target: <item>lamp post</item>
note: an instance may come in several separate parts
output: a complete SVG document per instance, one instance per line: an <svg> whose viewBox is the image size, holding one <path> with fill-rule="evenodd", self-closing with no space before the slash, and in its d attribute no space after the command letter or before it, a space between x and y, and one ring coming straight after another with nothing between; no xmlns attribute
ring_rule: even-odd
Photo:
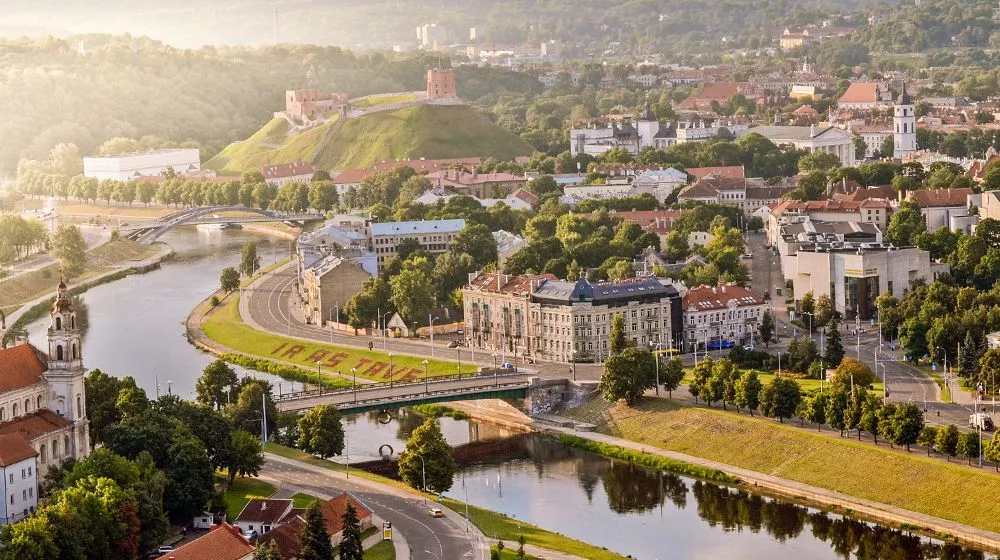
<svg viewBox="0 0 1000 560"><path fill-rule="evenodd" d="M659 396L660 379L659 376L659 355L658 353L662 345L662 342L655 343L654 358L656 365L656 383L655 392L656 396ZM650 342L651 346L654 343Z"/></svg>
<svg viewBox="0 0 1000 560"><path fill-rule="evenodd" d="M334 318L334 310L336 310L336 319L334 322L335 324L339 324L339 304L337 304L332 307L330 311L331 315L331 320L335 319ZM331 326L331 334L330 332L331 339L331 343L335 342L334 341L334 326Z"/></svg>
<svg viewBox="0 0 1000 560"><path fill-rule="evenodd" d="M353 399L356 404L357 401L357 396L356 377L356 373L357 369L352 367L351 370L352 375L353 379Z"/></svg>
<svg viewBox="0 0 1000 560"><path fill-rule="evenodd" d="M943 348L944 347L939 346L936 348L939 349L943 351L944 355L944 372L947 377L948 371L947 351Z"/></svg>
<svg viewBox="0 0 1000 560"><path fill-rule="evenodd" d="M572 376L573 381L576 381L576 370L575 363L576 365L575 358L576 350L573 350L571 354L570 367L570 372Z"/></svg>
<svg viewBox="0 0 1000 560"><path fill-rule="evenodd" d="M420 458L422 466L422 491L424 494L424 503L426 503L426 470L425 463L424 459L422 455L416 455Z"/></svg>
<svg viewBox="0 0 1000 560"><path fill-rule="evenodd" d="M422 362L425 372L425 393L429 393L428 374L428 363L429 363L427 359L424 359Z"/></svg>
<svg viewBox="0 0 1000 560"><path fill-rule="evenodd" d="M393 312L388 312L380 315L382 327L382 332L383 350L386 350L386 323L385 318Z"/></svg>
<svg viewBox="0 0 1000 560"><path fill-rule="evenodd" d="M876 363L876 371L880 365L882 369L883 375L883 406L886 402L887 398L887 377L886 366L884 362L879 362L881 363Z"/></svg>
<svg viewBox="0 0 1000 560"><path fill-rule="evenodd" d="M457 363L457 368L458 380L461 380L461 356L460 352L461 352L460 348L456 348L457 357L458 365Z"/></svg>
<svg viewBox="0 0 1000 560"><path fill-rule="evenodd" d="M801 314L810 316L809 317L809 331L810 339L814 338L813 337L813 312L804 312Z"/></svg>
<svg viewBox="0 0 1000 560"><path fill-rule="evenodd" d="M321 394L322 392L321 373L321 366L322 362L318 360L316 361L317 369L317 384L318 390Z"/></svg>
<svg viewBox="0 0 1000 560"><path fill-rule="evenodd" d="M432 314L428 314L428 322L430 334L431 356L434 357L434 335L433 324L436 319L434 318Z"/></svg>
<svg viewBox="0 0 1000 560"><path fill-rule="evenodd" d="M390 387L394 386L393 385L394 372L393 369L393 356L394 356L392 352L388 352L389 363L390 361L389 377Z"/></svg>
<svg viewBox="0 0 1000 560"><path fill-rule="evenodd" d="M495 384L498 388L499 384L498 376L497 359L497 354L494 352L492 355L494 368Z"/></svg>

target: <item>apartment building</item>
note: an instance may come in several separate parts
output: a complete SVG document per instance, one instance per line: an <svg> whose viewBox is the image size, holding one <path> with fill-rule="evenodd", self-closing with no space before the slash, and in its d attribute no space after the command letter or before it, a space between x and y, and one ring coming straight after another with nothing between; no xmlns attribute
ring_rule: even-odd
<svg viewBox="0 0 1000 560"><path fill-rule="evenodd" d="M455 237L465 228L466 223L464 219L446 219L438 220L372 223L370 227L370 234L371 250L376 254L378 265L380 269L388 259L396 254L396 247L406 239L414 239L420 244L422 248L432 254L438 254L446 252L450 249Z"/></svg>
<svg viewBox="0 0 1000 560"><path fill-rule="evenodd" d="M762 295L734 283L720 286L712 286L702 285L688 290L683 297L683 339L687 349L717 348L727 346L728 342L734 345L747 343L757 333L764 313L769 306Z"/></svg>

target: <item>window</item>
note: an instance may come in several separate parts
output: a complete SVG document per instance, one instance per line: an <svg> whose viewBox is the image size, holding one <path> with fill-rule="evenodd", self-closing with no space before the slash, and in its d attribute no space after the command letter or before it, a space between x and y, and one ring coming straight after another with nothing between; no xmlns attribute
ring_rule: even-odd
<svg viewBox="0 0 1000 560"><path fill-rule="evenodd" d="M33 467L29 466L28 469L28 473L29 477L32 476L33 476Z"/></svg>
<svg viewBox="0 0 1000 560"><path fill-rule="evenodd" d="M26 469L22 469L22 479L24 479L27 477L27 473Z"/></svg>
<svg viewBox="0 0 1000 560"><path fill-rule="evenodd" d="M62 322L60 317L56 317L55 325L55 329L57 330L61 330L62 326Z"/></svg>
<svg viewBox="0 0 1000 560"><path fill-rule="evenodd" d="M12 406L12 417L17 417L18 415L18 405L19 404L15 403Z"/></svg>
<svg viewBox="0 0 1000 560"><path fill-rule="evenodd" d="M25 489L26 490L22 490L22 500L25 501L27 500L27 490Z"/></svg>
<svg viewBox="0 0 1000 560"><path fill-rule="evenodd" d="M12 493L10 496L10 504L14 505L14 496Z"/></svg>
<svg viewBox="0 0 1000 560"><path fill-rule="evenodd" d="M36 406L36 410L42 408L42 397L40 394L37 398ZM0 409L0 420L2 420L2 409Z"/></svg>
<svg viewBox="0 0 1000 560"><path fill-rule="evenodd" d="M40 462L45 465L46 459L46 444L42 443L40 449Z"/></svg>
<svg viewBox="0 0 1000 560"><path fill-rule="evenodd" d="M74 343L72 346L72 358L74 359L78 359L79 355L78 346Z"/></svg>
<svg viewBox="0 0 1000 560"><path fill-rule="evenodd" d="M29 498L33 498L33 487L29 487L28 490L28 492Z"/></svg>
<svg viewBox="0 0 1000 560"><path fill-rule="evenodd" d="M15 474L11 473L9 475L9 482L12 484L14 481L14 475Z"/></svg>
<svg viewBox="0 0 1000 560"><path fill-rule="evenodd" d="M56 347L57 360L61 360L60 361L64 359L64 355L62 346L60 345Z"/></svg>
<svg viewBox="0 0 1000 560"><path fill-rule="evenodd" d="M24 404L24 409L25 413L28 413L30 408L30 399L25 399Z"/></svg>
<svg viewBox="0 0 1000 560"><path fill-rule="evenodd" d="M81 395L78 394L76 397L76 414L77 418L81 418L83 417Z"/></svg>

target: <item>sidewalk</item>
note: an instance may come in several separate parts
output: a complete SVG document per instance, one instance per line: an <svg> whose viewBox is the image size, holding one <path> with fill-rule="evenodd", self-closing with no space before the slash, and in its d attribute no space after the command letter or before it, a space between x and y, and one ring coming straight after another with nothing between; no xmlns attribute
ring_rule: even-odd
<svg viewBox="0 0 1000 560"><path fill-rule="evenodd" d="M721 471L739 478L743 484L775 494L831 506L855 512L878 522L896 525L914 525L935 532L952 535L961 542L990 550L1000 550L1000 534L888 505L846 495L833 491L681 453L665 450L624 439L595 432L582 432L569 428L535 423L533 427L544 432L569 435Z"/></svg>

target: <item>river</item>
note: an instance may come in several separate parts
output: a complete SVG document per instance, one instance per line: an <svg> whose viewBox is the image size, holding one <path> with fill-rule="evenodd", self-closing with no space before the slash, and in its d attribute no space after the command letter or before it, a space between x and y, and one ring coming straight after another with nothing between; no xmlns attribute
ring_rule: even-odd
<svg viewBox="0 0 1000 560"><path fill-rule="evenodd" d="M447 495L554 531L643 560L743 558L772 560L857 558L861 559L988 558L981 553L906 534L899 531L685 477L640 468L567 447L543 436L511 434L501 427L487 423L444 418L439 421L449 442L466 450L485 445L476 456L487 458L464 462L456 482ZM97 287L81 295L88 309L89 326L82 346L85 365L118 376L132 375L152 398L158 389L193 399L195 381L212 357L187 344L183 323L189 311L217 286L221 268L237 264L244 241L253 239L265 265L286 255L289 242L238 230L206 231L186 228L165 235L163 240L173 246L177 256L155 271ZM381 445L389 444L398 455L411 431L424 420L419 414L403 409L387 424L381 424L373 413L344 418L351 463L377 459ZM29 325L29 339L44 348L47 318ZM291 383L258 373L252 374L284 385L286 391Z"/></svg>

